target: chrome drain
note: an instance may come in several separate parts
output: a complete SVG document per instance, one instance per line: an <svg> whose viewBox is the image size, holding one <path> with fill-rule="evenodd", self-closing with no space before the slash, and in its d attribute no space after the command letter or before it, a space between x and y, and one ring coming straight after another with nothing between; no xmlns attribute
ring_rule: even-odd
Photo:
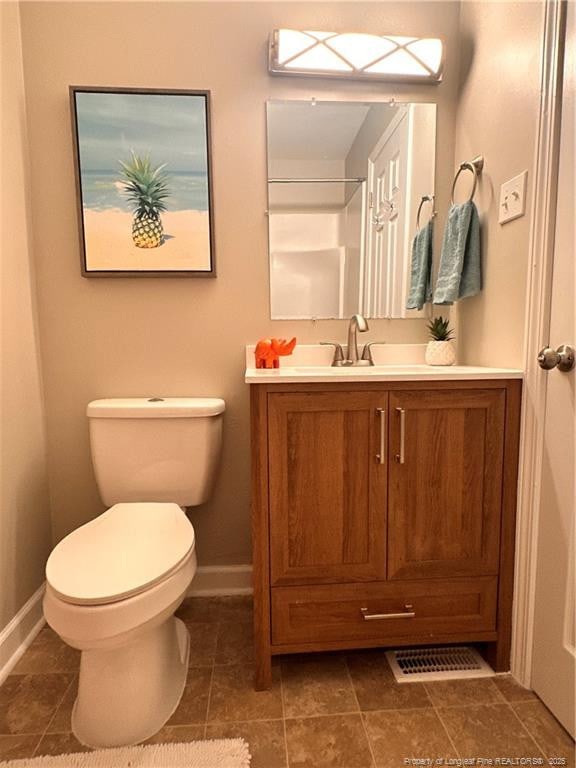
<svg viewBox="0 0 576 768"><path fill-rule="evenodd" d="M386 657L397 682L401 683L408 682L428 681L488 677L496 675L492 669L475 649L469 647L454 646L448 647L413 649L403 649L386 652Z"/></svg>

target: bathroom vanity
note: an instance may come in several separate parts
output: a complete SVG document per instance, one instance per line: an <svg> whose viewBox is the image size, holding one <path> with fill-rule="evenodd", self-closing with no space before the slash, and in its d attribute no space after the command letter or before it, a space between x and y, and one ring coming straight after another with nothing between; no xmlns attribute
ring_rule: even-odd
<svg viewBox="0 0 576 768"><path fill-rule="evenodd" d="M302 351L304 364L273 371L245 371L251 391L253 543L256 665L256 688L267 688L271 681L271 656L280 654L370 647L479 642L487 659L498 672L509 668L517 470L522 374L518 370L464 367L434 368L419 364L377 364L372 368L340 369L311 364L312 356Z"/></svg>

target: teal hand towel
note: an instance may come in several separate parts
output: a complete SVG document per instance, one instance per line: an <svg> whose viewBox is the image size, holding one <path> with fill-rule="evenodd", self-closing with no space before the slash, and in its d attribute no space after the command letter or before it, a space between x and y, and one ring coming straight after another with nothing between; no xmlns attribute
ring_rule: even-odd
<svg viewBox="0 0 576 768"><path fill-rule="evenodd" d="M433 225L431 220L416 233L412 245L411 274L411 281L406 308L421 310L426 302L431 300L432 296L431 283L431 277L433 246Z"/></svg>
<svg viewBox="0 0 576 768"><path fill-rule="evenodd" d="M481 291L482 287L479 216L475 205L471 200L462 204L452 205L449 212L444 233L438 276L433 299L433 304L451 304L456 300L476 295Z"/></svg>

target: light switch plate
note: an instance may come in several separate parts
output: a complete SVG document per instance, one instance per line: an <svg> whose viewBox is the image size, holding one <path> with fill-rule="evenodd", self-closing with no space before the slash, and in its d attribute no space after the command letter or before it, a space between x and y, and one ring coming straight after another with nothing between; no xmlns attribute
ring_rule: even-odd
<svg viewBox="0 0 576 768"><path fill-rule="evenodd" d="M520 217L525 214L525 207L527 171L524 172L502 184L500 191L499 223L503 224Z"/></svg>

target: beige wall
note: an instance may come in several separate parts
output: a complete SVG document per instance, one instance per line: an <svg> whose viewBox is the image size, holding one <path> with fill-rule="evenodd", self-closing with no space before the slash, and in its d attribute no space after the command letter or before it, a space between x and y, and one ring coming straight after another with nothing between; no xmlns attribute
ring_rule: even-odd
<svg viewBox="0 0 576 768"><path fill-rule="evenodd" d="M0 631L43 582L45 560L52 544L46 473L44 420L31 267L28 204L28 167L23 79L18 6L14 3L0 3L1 92L2 106L0 161L1 165L0 316L0 355L1 361L0 408Z"/></svg>
<svg viewBox="0 0 576 768"><path fill-rule="evenodd" d="M102 511L91 468L85 410L87 401L101 396L176 395L215 395L224 397L228 405L222 466L215 496L209 504L192 512L201 563L240 563L250 561L249 502L249 430L248 389L243 382L243 345L265 335L297 335L302 342L345 337L345 321L273 322L269 321L266 207L265 101L270 98L383 98L387 95L439 103L438 137L439 205L445 205L453 161L454 119L458 64L457 39L458 3L339 3L77 3L25 2L22 7L24 53L32 171L34 226L48 423L51 496L56 539ZM81 279L67 88L70 84L211 89L212 93L216 251L218 279ZM271 78L266 71L267 38L270 30L281 25L322 29L389 30L396 34L441 35L447 42L447 70L443 84L406 87L290 78ZM373 321L371 337L391 341L423 341L423 321Z"/></svg>
<svg viewBox="0 0 576 768"><path fill-rule="evenodd" d="M482 221L484 289L479 296L463 301L457 308L460 359L466 363L523 367L523 352L529 254L530 209L533 190L533 174L539 102L543 7L541 2L463 2L461 9L461 89L458 108L455 158L457 163L483 153L486 163L476 198ZM500 185L528 168L527 215L504 225L498 223Z"/></svg>

